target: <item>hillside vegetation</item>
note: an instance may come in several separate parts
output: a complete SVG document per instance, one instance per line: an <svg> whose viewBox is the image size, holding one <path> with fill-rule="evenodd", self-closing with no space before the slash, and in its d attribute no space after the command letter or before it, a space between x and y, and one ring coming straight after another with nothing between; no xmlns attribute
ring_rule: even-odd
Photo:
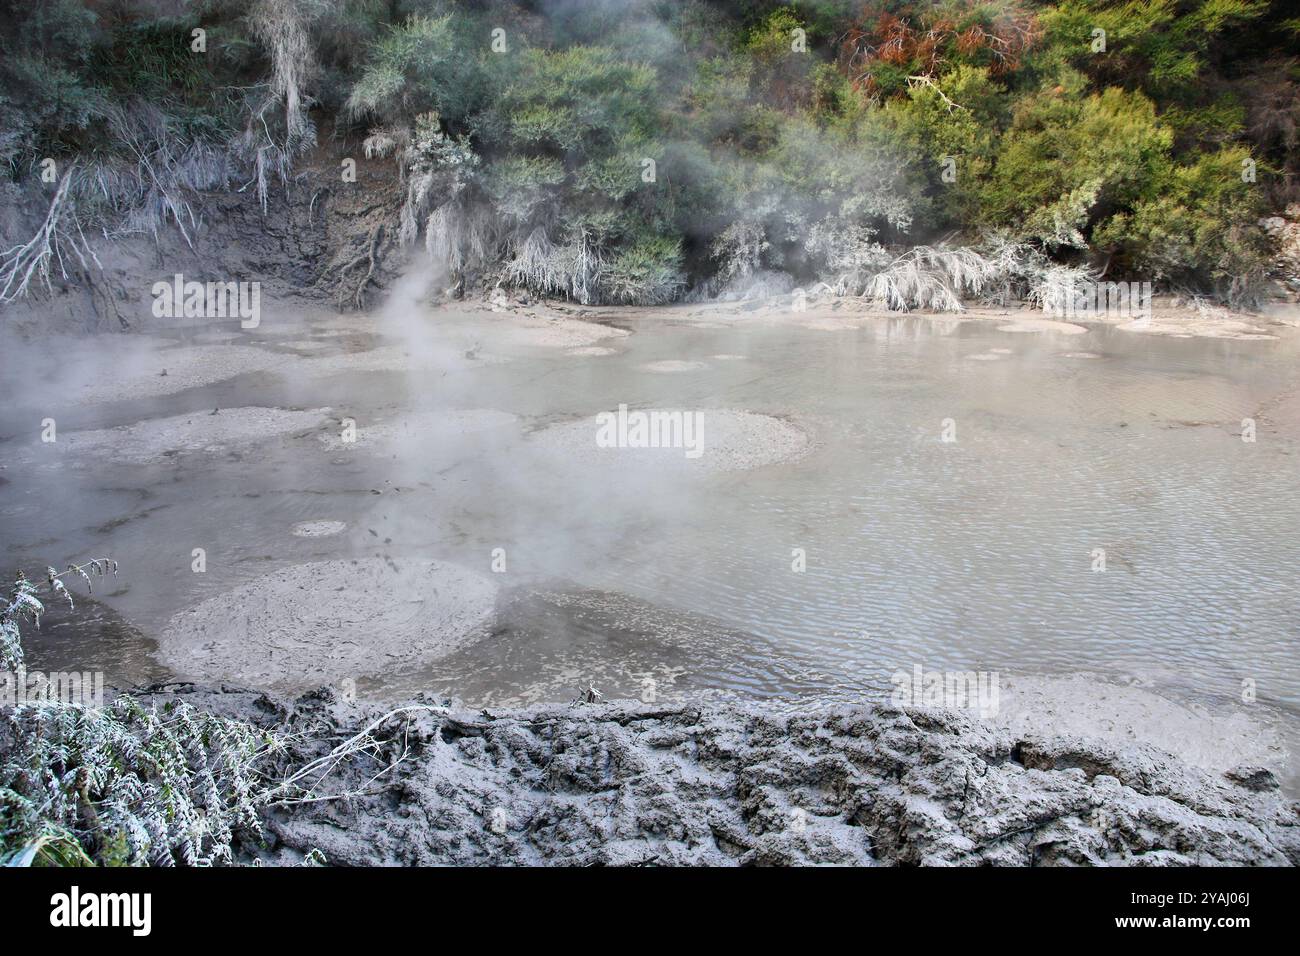
<svg viewBox="0 0 1300 956"><path fill-rule="evenodd" d="M688 297L789 292L795 286L877 298L895 307L948 307L967 295L1036 298L1058 270L1144 281L1248 305L1258 300L1275 254L1260 220L1300 198L1295 124L1300 116L1300 21L1282 0L975 0L769 3L690 0L556 0L549 2L414 0L243 0L8 3L0 22L0 155L14 181L45 181L52 207L37 236L8 237L0 264L0 301L27 295L69 262L92 263L97 244L127 235L194 234L208 190L249 188L263 200L292 177L296 159L326 139L352 145L357 158L390 158L405 187L399 243L431 257L455 278L500 283L588 303L653 304Z"/></svg>

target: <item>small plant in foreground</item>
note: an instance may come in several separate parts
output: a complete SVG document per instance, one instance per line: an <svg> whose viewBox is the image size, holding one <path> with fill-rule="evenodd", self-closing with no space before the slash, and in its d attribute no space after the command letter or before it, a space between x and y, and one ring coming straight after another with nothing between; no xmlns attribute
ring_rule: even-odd
<svg viewBox="0 0 1300 956"><path fill-rule="evenodd" d="M8 603L0 608L0 670L15 670L24 663L19 624L25 619L39 629L41 615L44 611L44 604L40 599L37 585L20 570L16 573ZM46 582L50 593L67 601L70 608L75 607L71 594L61 579L68 575L77 575L87 583L88 592L93 593L91 574L102 576L110 572L116 576L118 568L116 561L104 558L77 565L70 565L61 574L52 567L46 568Z"/></svg>
<svg viewBox="0 0 1300 956"><path fill-rule="evenodd" d="M148 708L128 694L102 710L53 701L11 708L0 714L0 733L6 736L7 759L0 766L0 861L62 863L77 860L109 865L206 865L232 862L232 843L237 831L260 832L258 809L264 788L256 766L264 755L280 747L277 737L245 723L209 714L179 700Z"/></svg>
<svg viewBox="0 0 1300 956"><path fill-rule="evenodd" d="M244 722L207 713L179 700L148 708L131 695L122 695L104 709L50 699L0 709L0 865L206 865L233 862L232 844L238 831L260 833L258 810L269 794L258 768L265 755L281 750L285 739ZM19 571L8 602L0 610L0 669L16 670L24 662L19 621L37 624L44 607L35 584ZM71 593L59 578L73 574L87 581L117 571L116 561L97 559L62 572L47 568L48 589L72 603Z"/></svg>

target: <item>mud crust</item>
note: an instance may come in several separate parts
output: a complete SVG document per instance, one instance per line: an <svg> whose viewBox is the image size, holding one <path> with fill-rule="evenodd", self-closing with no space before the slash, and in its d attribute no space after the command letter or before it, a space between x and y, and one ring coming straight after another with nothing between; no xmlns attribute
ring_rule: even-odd
<svg viewBox="0 0 1300 956"><path fill-rule="evenodd" d="M1074 738L1021 737L946 711L863 706L740 704L665 708L631 702L474 712L426 699L384 722L374 736L385 744L379 761L364 757L345 764L318 788L319 795L366 791L364 795L275 809L268 817L264 844L246 843L244 853L271 863L289 863L317 847L336 865L763 865L810 864L909 865L1293 865L1300 861L1300 805L1284 799L1269 771L1242 767L1220 777L1192 768L1149 746L1100 751ZM389 710L344 703L325 690L291 701L240 690L175 686L145 695L159 701L183 693L196 705L300 733L287 759L297 765L318 757ZM366 783L404 752L406 757L376 785Z"/></svg>

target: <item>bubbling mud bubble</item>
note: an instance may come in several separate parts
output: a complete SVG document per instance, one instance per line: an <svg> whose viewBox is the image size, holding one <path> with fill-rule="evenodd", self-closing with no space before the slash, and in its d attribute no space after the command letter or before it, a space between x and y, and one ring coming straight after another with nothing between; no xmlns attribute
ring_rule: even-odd
<svg viewBox="0 0 1300 956"><path fill-rule="evenodd" d="M548 451L585 466L711 473L742 471L803 458L813 447L808 431L798 425L773 416L731 409L659 409L635 410L612 412L544 428L529 439ZM659 447L647 445L658 435Z"/></svg>
<svg viewBox="0 0 1300 956"><path fill-rule="evenodd" d="M414 413L387 420L372 422L356 421L355 436L342 430L322 434L319 439L331 450L365 449L391 445L434 442L474 435L511 426L517 422L517 417L509 413L490 409L458 409Z"/></svg>
<svg viewBox="0 0 1300 956"><path fill-rule="evenodd" d="M372 559L324 561L290 566L207 600L172 617L159 640L159 660L175 672L200 681L227 681L284 692L298 692L436 660L470 641L492 614L498 589L487 577L446 562Z"/></svg>

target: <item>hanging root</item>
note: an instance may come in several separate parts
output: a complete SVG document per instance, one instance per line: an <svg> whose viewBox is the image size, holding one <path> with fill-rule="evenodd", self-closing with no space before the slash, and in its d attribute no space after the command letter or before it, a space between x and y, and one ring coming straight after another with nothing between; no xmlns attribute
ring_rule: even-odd
<svg viewBox="0 0 1300 956"><path fill-rule="evenodd" d="M67 272L61 247L67 242L80 258L82 250L76 247L76 239L65 233L62 221L68 206L68 191L74 168L70 166L60 181L42 224L33 237L25 243L13 247L0 254L0 303L11 303L27 295L33 277L50 290L50 266L57 260L60 272L66 278Z"/></svg>
<svg viewBox="0 0 1300 956"><path fill-rule="evenodd" d="M367 269L352 295L353 303L359 311L365 309L365 294L368 287L372 282L378 287L378 282L374 279L378 258L378 250L384 234L384 228L381 223L371 232L365 252L357 256L340 269L340 278L345 277L354 267L366 263ZM346 286L341 284L338 303L340 310L344 309L347 296Z"/></svg>

